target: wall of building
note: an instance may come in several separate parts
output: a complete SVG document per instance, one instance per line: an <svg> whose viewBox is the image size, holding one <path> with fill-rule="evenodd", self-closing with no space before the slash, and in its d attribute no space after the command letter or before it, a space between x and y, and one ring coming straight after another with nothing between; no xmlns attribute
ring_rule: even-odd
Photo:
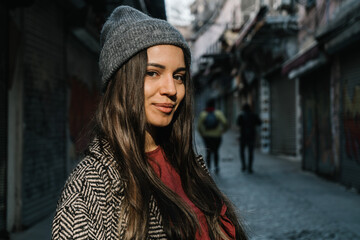
<svg viewBox="0 0 360 240"><path fill-rule="evenodd" d="M360 61L358 44L360 40L360 35L358 17L359 2L354 0L338 1L330 1L318 0L313 7L307 9L301 5L299 9L300 21L299 44L301 48L297 58L304 61L298 68L304 70L300 79L303 125L303 144L302 148L303 158L303 168L337 180L349 186L360 188L360 180L359 176L360 166L358 159L359 132L358 115L358 92L360 80L360 72L358 68ZM315 48L320 49L318 53L311 57L310 50ZM309 63L318 63L313 66Z"/></svg>
<svg viewBox="0 0 360 240"><path fill-rule="evenodd" d="M340 180L347 185L357 187L355 188L360 189L360 152L359 148L360 142L360 124L359 120L360 112L360 71L359 67L360 61L360 50L359 45L356 44L339 53L340 67L340 109L339 113L340 127L340 170L341 168L340 176ZM348 58L350 54L352 58Z"/></svg>
<svg viewBox="0 0 360 240"><path fill-rule="evenodd" d="M9 37L8 32L8 10L6 4L0 4L0 27L3 31L2 37L0 37L0 102L0 110L1 114L0 119L0 235L5 231L6 227L6 203L7 181L7 170L6 172L7 164L7 147L8 111L8 94L7 90L8 88L7 84L8 74L8 65L7 63L9 55L8 46L8 41Z"/></svg>
<svg viewBox="0 0 360 240"><path fill-rule="evenodd" d="M315 5L309 8L304 4L297 4L298 10L298 16L299 32L298 37L299 51L301 51L308 48L314 43L317 30L322 27L327 25L331 21L334 16L334 14L345 1L338 1L320 0L315 1Z"/></svg>
<svg viewBox="0 0 360 240"><path fill-rule="evenodd" d="M222 8L217 10L220 11L213 23L211 23L207 30L200 35L197 36L193 43L191 48L192 52L193 62L193 72L198 72L198 65L200 61L201 56L206 53L210 53L209 51L210 47L214 45L219 39L228 25L232 23L233 12L240 8L236 0L225 0Z"/></svg>
<svg viewBox="0 0 360 240"><path fill-rule="evenodd" d="M59 191L62 186L65 173L64 159L66 159L66 124L67 97L65 75L65 42L63 12L59 11L56 3L47 1L36 1L32 6L24 10L24 21L23 32L24 36L23 53L23 73L22 77L23 85L23 144L21 194L22 203L21 208L21 226L29 226L46 216L54 209Z"/></svg>

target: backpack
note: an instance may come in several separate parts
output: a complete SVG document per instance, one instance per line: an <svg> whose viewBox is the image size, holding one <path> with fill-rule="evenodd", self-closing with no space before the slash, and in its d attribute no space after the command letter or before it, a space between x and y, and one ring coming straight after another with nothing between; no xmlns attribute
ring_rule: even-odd
<svg viewBox="0 0 360 240"><path fill-rule="evenodd" d="M208 112L208 113L204 121L204 125L207 130L215 129L218 126L219 122L219 121L213 110L212 112Z"/></svg>

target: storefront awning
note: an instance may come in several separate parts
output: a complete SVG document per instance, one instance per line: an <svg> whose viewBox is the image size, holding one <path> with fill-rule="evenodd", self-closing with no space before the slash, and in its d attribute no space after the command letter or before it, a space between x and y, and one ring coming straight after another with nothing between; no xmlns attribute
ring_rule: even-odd
<svg viewBox="0 0 360 240"><path fill-rule="evenodd" d="M302 66L307 62L310 60L315 59L319 56L319 48L317 44L315 43L307 49L299 53L292 58L287 61L283 64L282 70L282 74L285 75L289 73L291 71Z"/></svg>
<svg viewBox="0 0 360 240"><path fill-rule="evenodd" d="M345 30L343 32L332 39L325 44L325 49L327 53L332 54L333 54L352 44L357 43L359 42L360 38L360 21L357 21L359 22L354 23Z"/></svg>
<svg viewBox="0 0 360 240"><path fill-rule="evenodd" d="M281 71L282 75L287 75L291 79L298 77L310 71L327 63L327 58L325 54L319 49L319 44L315 43L305 50L299 53L284 63Z"/></svg>

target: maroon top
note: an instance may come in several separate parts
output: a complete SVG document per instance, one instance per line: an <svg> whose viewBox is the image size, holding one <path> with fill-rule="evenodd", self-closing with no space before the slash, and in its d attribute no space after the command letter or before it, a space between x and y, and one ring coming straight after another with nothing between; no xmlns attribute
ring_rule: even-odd
<svg viewBox="0 0 360 240"><path fill-rule="evenodd" d="M208 232L208 227L205 216L201 210L190 200L184 191L183 186L182 188L181 180L179 175L169 162L165 160L164 154L162 148L158 147L158 148L154 150L146 153L150 160L149 162L158 176L159 176L163 183L173 191L179 195L192 209L196 215L198 219L201 228L201 232L197 231L196 236L196 240L210 240ZM232 239L235 239L235 227L231 222L225 215L227 208L224 204L221 211L221 218L222 222L227 229Z"/></svg>

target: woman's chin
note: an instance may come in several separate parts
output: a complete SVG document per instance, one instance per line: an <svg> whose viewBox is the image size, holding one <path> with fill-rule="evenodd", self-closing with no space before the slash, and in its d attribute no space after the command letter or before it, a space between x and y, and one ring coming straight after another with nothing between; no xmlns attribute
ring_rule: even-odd
<svg viewBox="0 0 360 240"><path fill-rule="evenodd" d="M150 124L151 126L159 128L166 127L171 123L171 120L164 120L162 121L158 121L150 122Z"/></svg>

